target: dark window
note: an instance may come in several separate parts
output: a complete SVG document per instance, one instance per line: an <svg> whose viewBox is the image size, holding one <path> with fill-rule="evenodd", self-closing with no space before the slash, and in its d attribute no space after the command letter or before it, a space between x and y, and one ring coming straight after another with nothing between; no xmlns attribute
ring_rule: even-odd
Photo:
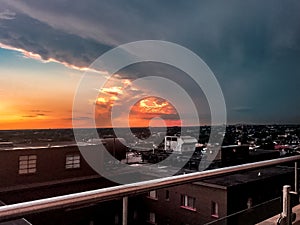
<svg viewBox="0 0 300 225"><path fill-rule="evenodd" d="M148 221L153 224L155 224L155 220L156 222L155 217L155 213L153 212L149 212L148 217Z"/></svg>
<svg viewBox="0 0 300 225"><path fill-rule="evenodd" d="M148 191L148 196L149 198L157 200L158 199L156 190L154 190L149 192Z"/></svg>
<svg viewBox="0 0 300 225"><path fill-rule="evenodd" d="M165 197L167 201L168 200L170 199L169 193L169 190L166 190L165 195L166 193Z"/></svg>
<svg viewBox="0 0 300 225"><path fill-rule="evenodd" d="M211 216L218 218L219 216L219 207L217 202L212 201L211 206Z"/></svg>
<svg viewBox="0 0 300 225"><path fill-rule="evenodd" d="M248 209L252 207L253 203L253 201L251 197L249 197L247 201L247 207Z"/></svg>
<svg viewBox="0 0 300 225"><path fill-rule="evenodd" d="M115 214L114 223L116 225L120 224L119 223L119 215L117 214Z"/></svg>
<svg viewBox="0 0 300 225"><path fill-rule="evenodd" d="M187 195L181 195L181 207L189 209L196 210L195 205L195 198Z"/></svg>
<svg viewBox="0 0 300 225"><path fill-rule="evenodd" d="M136 220L138 219L138 214L137 210L134 210L133 215L133 219Z"/></svg>

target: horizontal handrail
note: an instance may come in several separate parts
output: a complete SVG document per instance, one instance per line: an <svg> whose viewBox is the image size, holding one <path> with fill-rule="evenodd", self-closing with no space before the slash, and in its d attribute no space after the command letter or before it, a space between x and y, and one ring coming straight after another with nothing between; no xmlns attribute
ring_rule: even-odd
<svg viewBox="0 0 300 225"><path fill-rule="evenodd" d="M300 160L300 156L294 156L245 164L210 170L180 175L140 182L116 186L94 190L77 193L54 197L31 201L3 206L0 207L0 222L18 218L34 213L65 208L72 206L77 206L118 199L126 196L130 196L144 193L153 190L163 188L194 182L204 178L208 178L214 176L254 169L257 168L266 167L294 161Z"/></svg>

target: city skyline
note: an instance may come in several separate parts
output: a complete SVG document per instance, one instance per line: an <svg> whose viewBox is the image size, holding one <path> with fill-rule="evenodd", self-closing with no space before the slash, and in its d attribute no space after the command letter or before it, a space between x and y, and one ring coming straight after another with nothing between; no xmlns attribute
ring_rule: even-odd
<svg viewBox="0 0 300 225"><path fill-rule="evenodd" d="M72 128L72 106L77 87L83 74L94 60L105 52L121 44L129 42L147 39L165 40L179 44L191 50L200 56L214 73L222 89L227 107L228 123L273 124L300 124L300 118L298 114L300 103L296 100L299 95L300 74L300 20L299 15L300 3L296 1L275 1L271 3L256 1L229 1L225 4L214 1L170 2L153 1L149 2L134 1L101 3L94 1L72 3L68 1L37 2L25 1L1 0L0 15L0 129L25 129ZM134 79L139 78L141 71L146 75L165 73L170 76L184 77L178 70L157 65L148 65L125 69L118 74L117 78L100 90L98 99L86 99L96 106L96 115L104 115L95 123L102 128L110 125L106 122L112 106L116 105L121 113L124 109L121 103L128 99L141 98L131 110L132 126L146 126L151 118L161 116L168 126L176 126L181 124L176 111L167 100L150 96L146 98L149 87L133 85ZM199 112L200 124L209 124L210 118L205 96L189 80L184 79L181 86L191 94ZM86 127L94 115L83 115L73 119L82 121L82 127ZM126 126L123 122L126 115L120 114L117 119L119 126ZM101 79L105 79L105 71L93 71ZM163 124L162 120L152 121L154 126ZM150 87L158 92L160 87ZM187 125L195 125L191 119ZM179 97L178 102L185 104Z"/></svg>

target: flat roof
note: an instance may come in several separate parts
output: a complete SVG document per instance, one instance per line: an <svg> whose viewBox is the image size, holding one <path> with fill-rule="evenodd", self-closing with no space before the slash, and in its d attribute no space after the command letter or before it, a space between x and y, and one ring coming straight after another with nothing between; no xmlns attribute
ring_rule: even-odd
<svg viewBox="0 0 300 225"><path fill-rule="evenodd" d="M213 185L217 187L230 187L238 185L245 184L277 176L294 172L294 168L292 168L276 166L276 167L267 168L263 168L254 170L241 172L227 175L213 178L205 179L198 182L194 182L194 184L198 185L202 185L209 186Z"/></svg>
<svg viewBox="0 0 300 225"><path fill-rule="evenodd" d="M222 146L220 147L224 149L225 148L231 148L236 147L234 148L241 147L249 147L249 145L245 144L241 144L243 145L228 145Z"/></svg>
<svg viewBox="0 0 300 225"><path fill-rule="evenodd" d="M36 145L38 146L30 145L19 146L7 147L0 147L0 151L6 151L23 150L27 150L50 149L57 148L70 147L87 146L91 146L100 145L96 143L80 142L76 143L72 143L56 142L52 143L51 143L43 145Z"/></svg>
<svg viewBox="0 0 300 225"><path fill-rule="evenodd" d="M249 151L249 154L253 156L260 155L264 155L277 153L280 154L278 150L268 150L260 149L257 149Z"/></svg>

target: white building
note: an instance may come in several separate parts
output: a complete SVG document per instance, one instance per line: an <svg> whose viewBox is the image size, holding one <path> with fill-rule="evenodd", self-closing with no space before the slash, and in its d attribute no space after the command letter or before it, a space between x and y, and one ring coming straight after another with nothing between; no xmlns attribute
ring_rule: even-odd
<svg viewBox="0 0 300 225"><path fill-rule="evenodd" d="M180 153L184 152L193 151L195 150L195 146L198 142L197 139L191 136L178 136L180 137L174 136L165 136L165 148L164 148L166 151L171 150Z"/></svg>

